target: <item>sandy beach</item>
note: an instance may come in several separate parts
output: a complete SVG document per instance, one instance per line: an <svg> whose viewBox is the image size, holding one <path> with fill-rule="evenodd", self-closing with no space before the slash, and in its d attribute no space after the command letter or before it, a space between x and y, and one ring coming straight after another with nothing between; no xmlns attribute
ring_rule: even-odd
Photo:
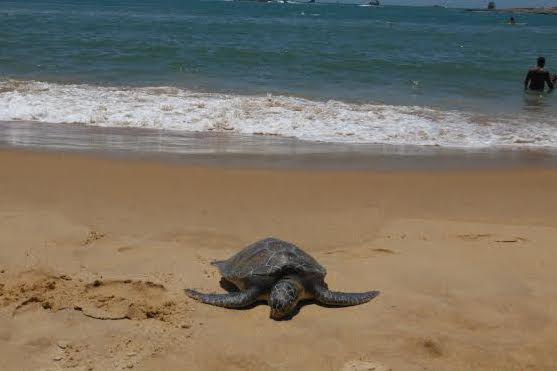
<svg viewBox="0 0 557 371"><path fill-rule="evenodd" d="M0 0L0 345L0 371L184 371L424 371L557 371L557 103L539 70L526 90L522 87L525 75L542 54L552 74L557 66L557 48L536 48L556 43L554 7L534 8L532 1L514 0L487 11L487 3L420 0L386 1L375 7L362 0L264 1ZM305 300L288 320L273 321L266 301L241 309L225 309L197 302L185 293L226 293L214 261L227 259L255 242L272 237L296 244L328 270L324 281L332 292L359 293L370 302L341 309ZM324 303L354 303L356 296L331 294L319 282L309 285L297 298L316 296ZM296 296L296 277L286 277L270 297ZM260 298L268 294L255 289L234 298ZM275 254L264 263L275 267Z"/></svg>
<svg viewBox="0 0 557 371"><path fill-rule="evenodd" d="M265 170L193 166L145 161L100 159L89 155L1 150L0 157L0 342L2 370L109 370L113 369L164 370L544 370L557 369L557 305L555 240L557 236L557 171L531 170L411 172ZM368 304L335 310L308 303L291 321L270 321L266 304L247 310L227 310L199 304L182 294L185 287L221 292L218 273L208 262L230 256L244 246L268 235L293 241L318 259L328 270L327 281L332 288L349 291L379 290L383 293Z"/></svg>

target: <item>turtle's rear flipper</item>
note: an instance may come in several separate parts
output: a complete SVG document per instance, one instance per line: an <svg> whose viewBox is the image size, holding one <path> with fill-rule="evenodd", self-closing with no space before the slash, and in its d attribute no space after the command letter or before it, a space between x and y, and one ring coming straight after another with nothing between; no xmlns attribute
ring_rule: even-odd
<svg viewBox="0 0 557 371"><path fill-rule="evenodd" d="M371 291L363 293L346 293L330 291L325 287L321 285L316 285L314 288L314 292L315 300L320 303L327 305L336 306L350 306L362 304L367 302L379 295L380 291Z"/></svg>
<svg viewBox="0 0 557 371"><path fill-rule="evenodd" d="M226 308L241 308L246 307L254 303L259 298L260 290L255 287L252 288L244 291L222 294L205 294L194 290L188 289L184 290L187 296L203 303Z"/></svg>

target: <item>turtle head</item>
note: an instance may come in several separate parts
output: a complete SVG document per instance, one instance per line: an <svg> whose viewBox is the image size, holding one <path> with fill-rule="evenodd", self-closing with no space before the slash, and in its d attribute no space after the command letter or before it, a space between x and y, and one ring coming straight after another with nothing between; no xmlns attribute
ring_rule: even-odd
<svg viewBox="0 0 557 371"><path fill-rule="evenodd" d="M280 320L288 318L292 315L300 299L303 289L302 285L298 279L292 277L288 277L277 281L270 291L269 298L269 304L271 308L271 312L270 317L276 320Z"/></svg>

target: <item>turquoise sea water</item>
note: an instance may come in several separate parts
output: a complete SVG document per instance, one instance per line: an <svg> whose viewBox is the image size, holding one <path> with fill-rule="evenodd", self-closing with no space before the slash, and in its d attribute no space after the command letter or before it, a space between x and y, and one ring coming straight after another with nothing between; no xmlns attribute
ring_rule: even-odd
<svg viewBox="0 0 557 371"><path fill-rule="evenodd" d="M28 0L0 2L0 120L20 119L42 121L77 122L109 126L151 127L203 131L225 130L246 133L271 133L313 140L456 146L529 145L557 147L557 96L525 95L522 89L523 76L538 55L546 55L549 68L557 68L557 16L519 15L517 27L506 24L509 15L466 12L456 9L405 7L367 7L332 4L297 4L180 0Z"/></svg>

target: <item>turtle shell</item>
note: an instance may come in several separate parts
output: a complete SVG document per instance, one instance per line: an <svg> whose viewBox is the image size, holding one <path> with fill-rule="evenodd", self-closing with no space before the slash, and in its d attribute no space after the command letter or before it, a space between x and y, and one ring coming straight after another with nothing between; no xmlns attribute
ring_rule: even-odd
<svg viewBox="0 0 557 371"><path fill-rule="evenodd" d="M277 278L288 273L295 273L305 276L312 276L316 278L323 278L326 274L326 270L315 259L295 245L288 242L273 238L269 238L256 242L248 246L227 260L212 263L217 266L224 278L233 282L246 280L251 281L264 278Z"/></svg>

